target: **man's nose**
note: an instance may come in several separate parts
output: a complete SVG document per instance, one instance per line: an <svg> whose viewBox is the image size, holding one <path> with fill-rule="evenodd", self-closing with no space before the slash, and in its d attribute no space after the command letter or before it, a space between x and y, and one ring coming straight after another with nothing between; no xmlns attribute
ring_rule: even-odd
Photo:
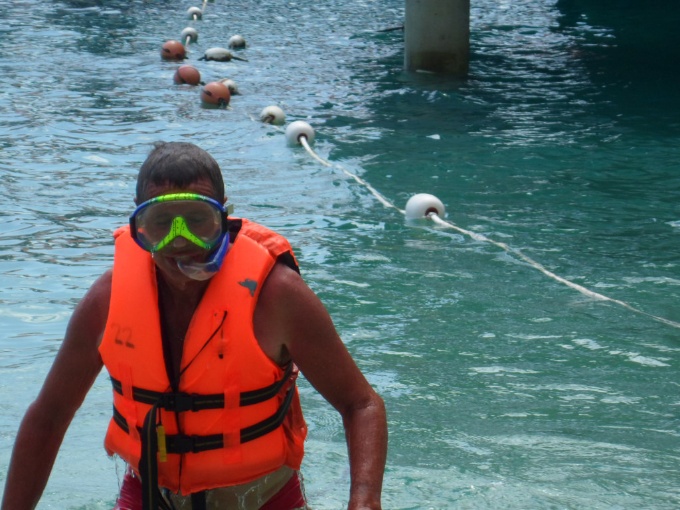
<svg viewBox="0 0 680 510"><path fill-rule="evenodd" d="M180 236L177 236L172 242L172 246L175 248L182 248L186 246L187 245L187 241L184 237Z"/></svg>

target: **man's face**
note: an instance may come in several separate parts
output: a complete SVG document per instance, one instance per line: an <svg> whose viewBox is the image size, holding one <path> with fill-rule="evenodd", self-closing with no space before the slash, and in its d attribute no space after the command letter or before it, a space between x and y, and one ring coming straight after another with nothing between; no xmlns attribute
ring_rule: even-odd
<svg viewBox="0 0 680 510"><path fill-rule="evenodd" d="M167 283L179 288L183 288L188 284L195 281L187 277L178 267L178 261L185 263L201 263L205 261L211 250L204 249L182 236L177 236L161 249L153 253L153 258L158 270L162 273ZM169 184L158 185L148 184L146 200L169 194L180 193L193 193L211 197L215 194L212 185L208 179L202 179L196 182L180 188Z"/></svg>

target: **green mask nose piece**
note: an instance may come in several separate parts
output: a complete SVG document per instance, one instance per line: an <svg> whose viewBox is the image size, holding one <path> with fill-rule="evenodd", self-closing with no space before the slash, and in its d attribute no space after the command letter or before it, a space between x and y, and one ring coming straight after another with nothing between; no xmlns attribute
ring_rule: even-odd
<svg viewBox="0 0 680 510"><path fill-rule="evenodd" d="M211 245L205 242L191 232L186 222L182 216L178 216L173 219L171 226L167 235L152 249L152 253L159 251L165 247L178 237L182 237L193 243L203 249L210 249Z"/></svg>

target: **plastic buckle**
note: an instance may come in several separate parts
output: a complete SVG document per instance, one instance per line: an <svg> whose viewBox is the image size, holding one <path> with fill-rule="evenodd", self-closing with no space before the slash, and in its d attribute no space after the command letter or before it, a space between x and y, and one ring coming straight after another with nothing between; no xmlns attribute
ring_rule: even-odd
<svg viewBox="0 0 680 510"><path fill-rule="evenodd" d="M185 454L191 452L195 452L195 444L193 436L185 435L175 435L172 440L172 447L170 451L177 454Z"/></svg>
<svg viewBox="0 0 680 510"><path fill-rule="evenodd" d="M194 399L192 395L184 393L168 393L163 396L162 406L165 410L177 412L194 411Z"/></svg>

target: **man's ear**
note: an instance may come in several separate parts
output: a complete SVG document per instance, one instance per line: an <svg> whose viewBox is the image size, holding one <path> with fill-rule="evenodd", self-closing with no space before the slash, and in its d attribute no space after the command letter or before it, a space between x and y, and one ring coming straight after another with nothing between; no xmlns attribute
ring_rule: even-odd
<svg viewBox="0 0 680 510"><path fill-rule="evenodd" d="M135 206L138 206L139 205L138 198L135 196L133 199Z"/></svg>

